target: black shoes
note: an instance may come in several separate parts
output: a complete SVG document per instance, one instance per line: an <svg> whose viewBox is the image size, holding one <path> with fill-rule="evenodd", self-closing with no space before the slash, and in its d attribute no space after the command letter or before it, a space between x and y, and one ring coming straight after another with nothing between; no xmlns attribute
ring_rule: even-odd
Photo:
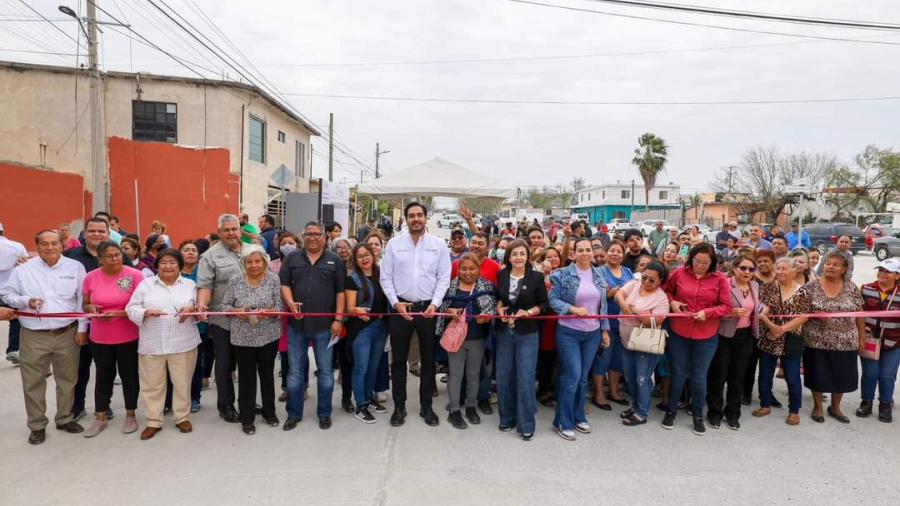
<svg viewBox="0 0 900 506"><path fill-rule="evenodd" d="M448 417L448 421L451 425L453 427L460 430L466 429L468 426L466 422L463 418L460 411L452 411Z"/></svg>
<svg viewBox="0 0 900 506"><path fill-rule="evenodd" d="M72 434L83 433L84 429L81 425L73 421L71 421L61 425L56 425L56 429Z"/></svg>
<svg viewBox="0 0 900 506"><path fill-rule="evenodd" d="M420 409L420 415L424 420L426 424L433 427L439 425L439 419L430 406L427 406Z"/></svg>
<svg viewBox="0 0 900 506"><path fill-rule="evenodd" d="M367 406L364 406L356 410L355 418L366 424L373 424L376 422L376 418L372 415Z"/></svg>
<svg viewBox="0 0 900 506"><path fill-rule="evenodd" d="M535 433L532 432L528 433L522 433L520 434L520 438L524 441L530 441L534 438L534 434Z"/></svg>
<svg viewBox="0 0 900 506"><path fill-rule="evenodd" d="M332 426L332 423L331 418L327 417L323 418L319 418L319 428L323 430L327 430L328 429Z"/></svg>
<svg viewBox="0 0 900 506"><path fill-rule="evenodd" d="M476 425L481 423L479 415L474 407L467 407L465 412L465 416L469 423Z"/></svg>
<svg viewBox="0 0 900 506"><path fill-rule="evenodd" d="M664 417L663 421L661 423L662 427L667 430L670 430L674 428L675 413L667 412Z"/></svg>
<svg viewBox="0 0 900 506"><path fill-rule="evenodd" d="M228 407L223 411L219 411L219 417L223 419L226 423L239 423L240 421L238 412L232 407Z"/></svg>
<svg viewBox="0 0 900 506"><path fill-rule="evenodd" d="M478 408L483 414L488 415L493 414L493 410L489 400L484 400L477 403Z"/></svg>
<svg viewBox="0 0 900 506"><path fill-rule="evenodd" d="M255 426L252 422L248 424L242 424L242 429L243 433L247 435L251 435L255 434L256 431Z"/></svg>
<svg viewBox="0 0 900 506"><path fill-rule="evenodd" d="M709 416L711 417L708 417L708 421L710 428L717 430L721 428L721 418L713 416Z"/></svg>
<svg viewBox="0 0 900 506"><path fill-rule="evenodd" d="M856 416L862 418L867 418L871 415L873 410L872 401L862 400L859 407L856 411ZM881 412L881 408L879 405L879 413Z"/></svg>
<svg viewBox="0 0 900 506"><path fill-rule="evenodd" d="M742 400L741 401L742 405L746 406L750 406L752 403L752 397L750 396L742 396Z"/></svg>
<svg viewBox="0 0 900 506"><path fill-rule="evenodd" d="M351 399L347 398L343 398L345 399L342 399L342 407L345 412L349 414L355 413L355 409Z"/></svg>
<svg viewBox="0 0 900 506"><path fill-rule="evenodd" d="M500 424L502 425L499 425L498 430L502 432L506 432L511 431L513 427L504 425Z"/></svg>
<svg viewBox="0 0 900 506"><path fill-rule="evenodd" d="M267 425L271 427L277 427L280 423L280 421L277 416L273 416L271 417L264 417L264 419Z"/></svg>
<svg viewBox="0 0 900 506"><path fill-rule="evenodd" d="M368 411L380 414L386 413L388 411L386 407L374 400L369 403L368 407Z"/></svg>
<svg viewBox="0 0 900 506"><path fill-rule="evenodd" d="M741 429L741 425L738 419L727 419L727 425L729 429L734 431L738 431Z"/></svg>
<svg viewBox="0 0 900 506"><path fill-rule="evenodd" d="M892 402L879 402L879 406L878 421L885 423L892 423Z"/></svg>
<svg viewBox="0 0 900 506"><path fill-rule="evenodd" d="M704 420L702 417L694 417L693 420L692 430L695 435L701 436L705 435L706 431Z"/></svg>
<svg viewBox="0 0 900 506"><path fill-rule="evenodd" d="M46 441L46 429L41 429L39 430L35 430L30 432L28 439L28 443L32 445L38 445Z"/></svg>
<svg viewBox="0 0 900 506"><path fill-rule="evenodd" d="M635 414L633 407L628 409L620 413L620 418L624 420L629 418Z"/></svg>
<svg viewBox="0 0 900 506"><path fill-rule="evenodd" d="M774 408L782 408L783 406L783 404L774 397L774 394L772 397L771 407Z"/></svg>
<svg viewBox="0 0 900 506"><path fill-rule="evenodd" d="M632 413L626 418L622 419L622 424L626 426L635 426L640 425L648 423L647 422L646 418L639 418L636 414Z"/></svg>
<svg viewBox="0 0 900 506"><path fill-rule="evenodd" d="M284 422L283 429L285 431L289 431L294 429L301 422L301 418L290 417Z"/></svg>
<svg viewBox="0 0 900 506"><path fill-rule="evenodd" d="M397 406L394 411L390 419L391 426L396 427L402 426L405 422L405 418L407 414L405 407L401 406Z"/></svg>

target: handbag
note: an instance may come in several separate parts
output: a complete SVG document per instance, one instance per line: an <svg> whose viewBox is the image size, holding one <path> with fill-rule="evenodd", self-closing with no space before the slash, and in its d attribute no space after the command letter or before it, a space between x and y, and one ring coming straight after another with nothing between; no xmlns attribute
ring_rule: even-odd
<svg viewBox="0 0 900 506"><path fill-rule="evenodd" d="M640 327L632 329L626 347L628 350L657 355L664 355L667 336L667 332L656 325L655 318L651 318L651 322L649 328L642 323Z"/></svg>
<svg viewBox="0 0 900 506"><path fill-rule="evenodd" d="M878 361L879 360L882 346L882 338L884 330L882 325L878 336L876 337L867 329L866 335L864 339L864 347L859 353L861 358ZM897 291L896 286L887 304L882 307L882 310L891 307Z"/></svg>
<svg viewBox="0 0 900 506"><path fill-rule="evenodd" d="M467 336L468 325L466 319L466 310L464 309L460 315L458 320L452 320L447 325L440 340L440 345L449 353L457 352L462 346Z"/></svg>

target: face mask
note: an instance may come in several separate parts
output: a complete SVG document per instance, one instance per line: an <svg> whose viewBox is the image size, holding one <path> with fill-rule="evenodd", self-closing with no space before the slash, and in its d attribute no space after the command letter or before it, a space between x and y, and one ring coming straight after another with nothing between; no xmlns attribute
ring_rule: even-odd
<svg viewBox="0 0 900 506"><path fill-rule="evenodd" d="M505 256L505 250L503 249L497 249L496 252L496 258L499 263L503 263Z"/></svg>
<svg viewBox="0 0 900 506"><path fill-rule="evenodd" d="M297 250L297 246L293 244L284 244L279 247L279 249L283 257L286 257L291 253Z"/></svg>

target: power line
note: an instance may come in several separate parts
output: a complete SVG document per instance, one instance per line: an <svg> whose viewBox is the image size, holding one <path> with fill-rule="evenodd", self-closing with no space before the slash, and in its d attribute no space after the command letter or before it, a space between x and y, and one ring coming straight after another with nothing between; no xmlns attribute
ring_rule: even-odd
<svg viewBox="0 0 900 506"><path fill-rule="evenodd" d="M48 55L65 56L77 56L77 53L69 53L49 51L23 50L23 49L0 48L0 52L13 52L17 53L40 54Z"/></svg>
<svg viewBox="0 0 900 506"><path fill-rule="evenodd" d="M482 99L417 97L354 95L302 93L284 93L289 96L387 101L451 103L496 104L562 105L624 105L647 106L691 106L714 105L742 105L795 104L834 103L888 101L900 100L900 96L861 97L807 99L742 100L698 101L656 101L652 100L622 101L559 100L527 100L505 99Z"/></svg>
<svg viewBox="0 0 900 506"><path fill-rule="evenodd" d="M852 28L895 30L900 30L900 25L888 23L879 23L867 21L835 19L785 15L751 11L724 9L693 5L645 1L647 0L587 0L595 2L674 11L688 12L700 14L783 22Z"/></svg>
<svg viewBox="0 0 900 506"><path fill-rule="evenodd" d="M42 14L23 0L19 0L19 4L20 3L36 14L41 18L48 23L59 32L72 41L76 43L76 45L81 46L80 41L76 39L66 32L61 28L53 21L49 19Z"/></svg>
<svg viewBox="0 0 900 506"><path fill-rule="evenodd" d="M561 5L544 3L531 0L506 0L510 2L580 12L625 18L689 26L701 27L748 33L756 33L810 39L884 45L896 46L900 43L885 41L824 36L754 29L694 22L683 21L671 19L620 13Z"/></svg>

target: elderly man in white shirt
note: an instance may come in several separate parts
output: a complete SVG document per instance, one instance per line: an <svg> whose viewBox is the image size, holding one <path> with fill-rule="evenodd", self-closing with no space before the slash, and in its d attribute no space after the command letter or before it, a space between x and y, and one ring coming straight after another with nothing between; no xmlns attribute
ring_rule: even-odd
<svg viewBox="0 0 900 506"><path fill-rule="evenodd" d="M391 426L404 425L406 414L406 390L407 362L412 334L416 332L419 342L421 367L420 398L420 415L429 426L437 426L440 422L431 405L433 393L436 389L434 356L437 344L434 318L430 316L442 302L450 283L451 266L449 251L443 240L426 232L427 210L424 205L414 202L407 205L404 212L408 229L387 243L380 268L380 282L388 301L397 314L389 319L390 340L393 357L391 375L395 408L391 418ZM413 316L409 313L423 312L425 316Z"/></svg>
<svg viewBox="0 0 900 506"><path fill-rule="evenodd" d="M27 260L27 252L24 246L20 243L9 239L4 236L4 229L2 223L0 223L0 289L4 286L11 275L14 268L19 264ZM6 359L10 362L15 365L19 363L19 349L20 333L21 327L18 321L13 320L10 325L8 335L8 346L6 350ZM0 301L0 306L2 306L2 301Z"/></svg>
<svg viewBox="0 0 900 506"><path fill-rule="evenodd" d="M57 410L55 421L57 429L70 433L82 433L84 428L72 420L72 408L79 361L79 349L87 340L87 319L20 317L22 329L20 354L21 372L30 435L28 441L32 444L42 444L46 437L46 376L52 366L56 384ZM82 286L86 273L80 262L63 257L60 236L56 231L45 230L38 233L35 238L39 258L34 258L14 269L8 281L0 290L0 297L11 307L37 313L70 313L82 311Z"/></svg>

